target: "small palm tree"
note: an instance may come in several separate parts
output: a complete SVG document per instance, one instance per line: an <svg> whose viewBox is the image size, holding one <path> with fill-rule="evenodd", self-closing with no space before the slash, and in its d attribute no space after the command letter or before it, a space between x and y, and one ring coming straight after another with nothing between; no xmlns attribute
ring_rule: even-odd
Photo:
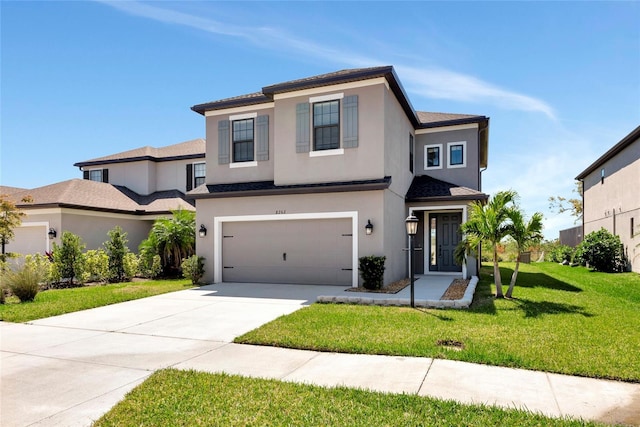
<svg viewBox="0 0 640 427"><path fill-rule="evenodd" d="M187 210L179 209L172 212L173 216L170 218L160 218L155 221L151 231L165 267L172 268L178 268L182 259L187 258L194 254L195 240L195 213Z"/></svg>
<svg viewBox="0 0 640 427"><path fill-rule="evenodd" d="M514 206L508 210L508 216L511 222L508 226L508 233L515 242L518 251L515 268L511 278L510 284L506 294L506 298L511 298L516 281L518 273L520 261L520 253L524 250L532 243L539 241L543 238L542 232L543 224L543 215L538 211L526 222L523 213L518 206Z"/></svg>
<svg viewBox="0 0 640 427"><path fill-rule="evenodd" d="M498 244L509 233L509 208L509 204L514 202L517 196L516 192L512 190L497 192L493 198L484 203L477 201L471 205L468 220L461 227L461 231L468 236L471 242L485 241L491 244L493 253L494 277L496 288L496 298L504 298L502 289L497 250Z"/></svg>

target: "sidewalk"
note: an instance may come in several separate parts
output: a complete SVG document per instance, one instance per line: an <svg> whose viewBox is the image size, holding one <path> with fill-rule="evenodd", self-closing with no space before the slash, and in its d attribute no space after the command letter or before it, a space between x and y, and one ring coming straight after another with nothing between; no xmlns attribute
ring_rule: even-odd
<svg viewBox="0 0 640 427"><path fill-rule="evenodd" d="M207 286L20 324L0 322L0 426L88 426L156 370L169 367L236 374L329 386L342 385L394 393L411 393L469 403L483 403L512 408L522 408L552 416L568 416L611 423L640 424L640 385L426 358L340 354L233 344L233 338L281 315L290 313L313 302L316 295L334 295L337 288L294 285L226 284Z"/></svg>

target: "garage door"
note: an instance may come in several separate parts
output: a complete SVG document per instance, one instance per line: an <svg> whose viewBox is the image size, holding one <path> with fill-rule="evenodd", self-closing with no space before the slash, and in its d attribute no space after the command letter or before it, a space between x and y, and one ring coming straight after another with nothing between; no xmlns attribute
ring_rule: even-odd
<svg viewBox="0 0 640 427"><path fill-rule="evenodd" d="M351 219L280 220L255 222L227 222L223 223L222 256L222 280L229 282L285 283L310 284L331 284L349 286L352 282L352 248Z"/></svg>
<svg viewBox="0 0 640 427"><path fill-rule="evenodd" d="M14 229L14 238L6 245L5 252L12 252L22 254L33 254L38 253L43 254L47 249L47 230L45 226L32 226L24 225Z"/></svg>

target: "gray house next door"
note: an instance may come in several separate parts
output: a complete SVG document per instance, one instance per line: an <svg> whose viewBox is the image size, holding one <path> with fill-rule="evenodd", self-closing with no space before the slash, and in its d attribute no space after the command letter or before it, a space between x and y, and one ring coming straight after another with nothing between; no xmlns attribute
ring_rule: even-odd
<svg viewBox="0 0 640 427"><path fill-rule="evenodd" d="M454 272L462 272L462 267L456 264L454 258L454 251L460 240L459 227L460 229L462 215L458 212L450 213L429 213L429 271Z"/></svg>
<svg viewBox="0 0 640 427"><path fill-rule="evenodd" d="M337 285L350 286L352 282L352 242L351 219L280 220L247 222L227 222L223 224L222 255L222 281L229 282L280 283Z"/></svg>

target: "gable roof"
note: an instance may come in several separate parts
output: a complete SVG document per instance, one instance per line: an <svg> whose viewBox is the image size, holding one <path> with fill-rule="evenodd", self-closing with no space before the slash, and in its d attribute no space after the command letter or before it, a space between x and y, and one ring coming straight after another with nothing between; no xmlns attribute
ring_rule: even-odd
<svg viewBox="0 0 640 427"><path fill-rule="evenodd" d="M20 209L34 208L63 207L134 214L138 215L168 213L172 210L180 208L194 210L193 206L184 199L184 194L176 190L153 193L148 196L141 196L125 187L111 185L111 184L81 179L73 179L11 194L10 196ZM31 196L33 202L29 203L19 202L26 195Z"/></svg>
<svg viewBox="0 0 640 427"><path fill-rule="evenodd" d="M80 167L93 166L117 163L123 163L147 160L157 162L201 158L205 158L206 143L204 139L200 138L159 148L147 146L85 161L75 163L74 166Z"/></svg>
<svg viewBox="0 0 640 427"><path fill-rule="evenodd" d="M423 175L414 178L405 198L406 201L436 201L459 200L484 200L488 199L488 195L479 191L466 187L439 180L427 175Z"/></svg>
<svg viewBox="0 0 640 427"><path fill-rule="evenodd" d="M574 179L579 180L583 180L588 175L600 167L609 160L614 157L624 149L640 138L640 125L631 132L589 166Z"/></svg>

